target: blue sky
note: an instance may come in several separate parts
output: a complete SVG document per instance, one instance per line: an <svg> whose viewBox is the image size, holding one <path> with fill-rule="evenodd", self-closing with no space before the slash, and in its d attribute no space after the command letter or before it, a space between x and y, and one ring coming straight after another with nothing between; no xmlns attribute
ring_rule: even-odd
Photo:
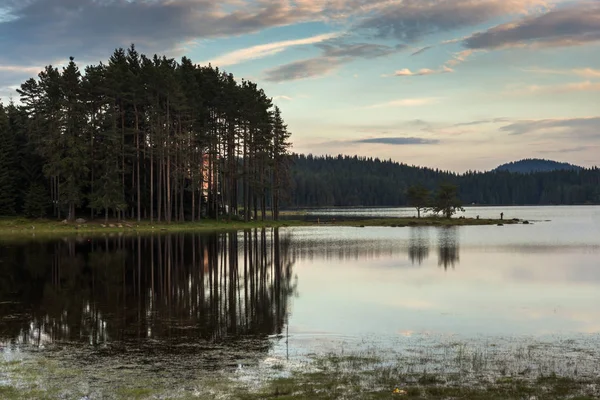
<svg viewBox="0 0 600 400"><path fill-rule="evenodd" d="M530 157L548 158L587 166L600 165L600 1L569 0L111 0L1 0L0 5L0 99L18 98L14 88L48 64L61 65L72 55L81 66L106 60L115 48L135 43L141 53L157 53L178 58L185 55L197 63L213 63L240 78L253 79L280 106L293 137L294 152L320 154L356 154L457 171L490 169L504 162Z"/></svg>

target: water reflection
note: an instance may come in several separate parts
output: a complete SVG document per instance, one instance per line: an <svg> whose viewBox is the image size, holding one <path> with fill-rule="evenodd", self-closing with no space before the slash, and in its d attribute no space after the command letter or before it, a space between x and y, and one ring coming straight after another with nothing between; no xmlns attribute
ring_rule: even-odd
<svg viewBox="0 0 600 400"><path fill-rule="evenodd" d="M438 266L443 266L446 271L450 265L453 269L460 261L459 252L459 242L458 227L446 227L438 229Z"/></svg>
<svg viewBox="0 0 600 400"><path fill-rule="evenodd" d="M460 261L459 250L460 252L459 241L459 236L457 227L445 227L436 229L437 233L438 266L443 266L446 271L450 265L453 269ZM408 248L408 253L411 263L421 265L428 259L429 255L430 242L429 237L429 228L418 227L416 228L411 228L410 232Z"/></svg>
<svg viewBox="0 0 600 400"><path fill-rule="evenodd" d="M128 237L107 237L100 239L69 239L45 242L35 241L0 246L0 340L17 344L41 345L63 341L88 343L92 345L136 341L156 344L163 342L171 345L200 339L211 342L222 342L239 337L260 337L281 333L286 322L289 298L295 291L292 273L294 261L290 252L290 237L282 235L275 229L200 235L183 234Z"/></svg>
<svg viewBox="0 0 600 400"><path fill-rule="evenodd" d="M432 249L438 253L438 265L446 268L450 267L454 268L460 261L460 234L460 227L412 227L394 230L394 228L375 228L370 231L362 230L353 232L351 228L308 230L299 229L295 230L292 251L295 259L302 261L314 261L320 259L324 259L334 263L344 260L365 261L383 259L400 259L407 255L410 263L403 266L416 265L420 266L426 263Z"/></svg>
<svg viewBox="0 0 600 400"><path fill-rule="evenodd" d="M430 244L429 237L429 228L417 227L415 228L410 228L410 232L408 254L411 261L413 265L417 262L420 266L429 256L429 248Z"/></svg>

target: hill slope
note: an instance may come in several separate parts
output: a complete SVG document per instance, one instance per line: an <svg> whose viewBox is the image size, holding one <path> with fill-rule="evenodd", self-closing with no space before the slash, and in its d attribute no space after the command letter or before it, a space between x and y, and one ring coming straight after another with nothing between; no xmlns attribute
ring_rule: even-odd
<svg viewBox="0 0 600 400"><path fill-rule="evenodd" d="M525 159L517 161L499 165L494 171L504 171L518 173L547 172L562 170L581 170L582 167L566 163L543 159Z"/></svg>

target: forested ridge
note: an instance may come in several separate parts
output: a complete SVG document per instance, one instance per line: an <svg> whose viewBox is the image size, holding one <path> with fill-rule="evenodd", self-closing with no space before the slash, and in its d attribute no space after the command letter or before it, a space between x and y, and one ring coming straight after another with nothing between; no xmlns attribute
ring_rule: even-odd
<svg viewBox="0 0 600 400"><path fill-rule="evenodd" d="M289 133L279 110L256 84L246 80L237 82L232 75L211 66L197 66L184 56L180 62L161 56L148 57L138 53L133 44L128 50L116 49L106 64L89 65L82 73L73 58L61 70L51 65L19 87L20 104L0 105L0 215L19 215L73 219L77 216L148 219L167 222L199 219L204 216L232 215L243 208L248 219L252 210L255 217L264 216L269 206L277 217L282 190L288 187Z"/></svg>
<svg viewBox="0 0 600 400"><path fill-rule="evenodd" d="M318 157L310 155L294 155L291 171L292 181L291 193L285 205L289 207L355 206L408 206L407 192L409 187L420 184L433 192L441 184L447 183L458 186L458 195L464 204L499 205L600 204L600 172L598 168L575 170L562 170L524 174L500 171L456 173L406 165L389 160L351 156L330 156Z"/></svg>
<svg viewBox="0 0 600 400"><path fill-rule="evenodd" d="M567 163L544 159L528 158L503 164L494 169L497 171L503 171L523 173L540 172L549 172L559 170L578 170L582 169L581 167Z"/></svg>

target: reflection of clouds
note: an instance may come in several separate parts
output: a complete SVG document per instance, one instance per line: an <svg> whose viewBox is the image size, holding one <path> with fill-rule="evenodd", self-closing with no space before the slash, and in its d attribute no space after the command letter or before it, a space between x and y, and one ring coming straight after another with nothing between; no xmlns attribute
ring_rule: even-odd
<svg viewBox="0 0 600 400"><path fill-rule="evenodd" d="M526 244L512 243L509 245L485 245L481 247L472 247L472 251L483 252L494 252L501 251L506 252L527 254L540 253L580 253L584 252L595 253L600 253L600 244L596 245L588 244L562 244L558 243L550 245L542 244Z"/></svg>
<svg viewBox="0 0 600 400"><path fill-rule="evenodd" d="M554 261L545 264L547 268L537 268L533 266L529 262L516 264L512 266L508 272L507 277L512 281L516 281L526 283L559 283L568 282L572 283L583 284L594 282L596 283L600 282L600 268L598 268L598 261L584 255L574 253L558 255L554 253L550 253ZM557 266L552 265L553 262L562 264ZM542 258L547 259L548 256ZM535 259L539 260L539 256Z"/></svg>
<svg viewBox="0 0 600 400"><path fill-rule="evenodd" d="M592 310L584 310L567 308L560 306L554 307L538 307L534 309L530 308L521 308L515 312L522 320L534 320L540 322L546 320L561 319L563 326L569 327L569 330L576 330L583 333L600 333L600 311Z"/></svg>

